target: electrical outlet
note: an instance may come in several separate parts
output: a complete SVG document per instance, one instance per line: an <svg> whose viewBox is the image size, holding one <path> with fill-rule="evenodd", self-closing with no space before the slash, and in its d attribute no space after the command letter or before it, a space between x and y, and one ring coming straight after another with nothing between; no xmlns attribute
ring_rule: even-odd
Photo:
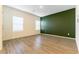
<svg viewBox="0 0 79 59"><path fill-rule="evenodd" d="M66 34L69 36L70 34L71 33Z"/></svg>

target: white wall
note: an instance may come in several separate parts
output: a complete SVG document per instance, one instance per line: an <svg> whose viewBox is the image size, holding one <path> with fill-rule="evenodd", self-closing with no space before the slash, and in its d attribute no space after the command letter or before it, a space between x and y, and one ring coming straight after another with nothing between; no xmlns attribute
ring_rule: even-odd
<svg viewBox="0 0 79 59"><path fill-rule="evenodd" d="M2 48L2 16L3 18L2 11L3 13L2 8L4 6L0 5L0 51Z"/></svg>
<svg viewBox="0 0 79 59"><path fill-rule="evenodd" d="M4 16L3 23L3 29L4 27L3 32L3 40L6 40L14 38L23 37L33 35L41 33L39 32L41 31L36 31L35 28L35 20L39 20L40 18L40 17L30 14L26 12L21 11L16 9L5 6L3 8L4 13L3 18ZM12 22L12 18L13 16L17 16L25 18L24 19L24 28L23 26L24 30L21 32L13 32L12 29L12 25L13 27Z"/></svg>
<svg viewBox="0 0 79 59"><path fill-rule="evenodd" d="M76 9L76 41L78 50L79 52L79 6L77 6Z"/></svg>

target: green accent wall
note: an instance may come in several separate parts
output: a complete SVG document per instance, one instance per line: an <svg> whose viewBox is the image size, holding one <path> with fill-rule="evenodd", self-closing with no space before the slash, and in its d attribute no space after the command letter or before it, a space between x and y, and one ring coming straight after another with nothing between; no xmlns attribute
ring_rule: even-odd
<svg viewBox="0 0 79 59"><path fill-rule="evenodd" d="M41 29L41 33L49 34L62 36L75 38L75 8L61 12L53 14L39 18L41 19L41 26L40 24ZM69 32L69 36L68 34Z"/></svg>

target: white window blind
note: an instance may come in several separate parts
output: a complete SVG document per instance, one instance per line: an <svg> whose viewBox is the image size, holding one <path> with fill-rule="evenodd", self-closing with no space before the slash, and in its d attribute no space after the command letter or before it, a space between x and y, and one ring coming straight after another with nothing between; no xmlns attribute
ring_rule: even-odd
<svg viewBox="0 0 79 59"><path fill-rule="evenodd" d="M23 17L21 17L13 16L13 32L18 32L23 31Z"/></svg>
<svg viewBox="0 0 79 59"><path fill-rule="evenodd" d="M36 20L36 30L40 30L40 20Z"/></svg>

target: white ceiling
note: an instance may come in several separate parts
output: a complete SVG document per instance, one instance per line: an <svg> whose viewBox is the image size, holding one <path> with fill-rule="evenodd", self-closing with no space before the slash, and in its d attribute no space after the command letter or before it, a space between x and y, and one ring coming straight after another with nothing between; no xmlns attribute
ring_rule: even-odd
<svg viewBox="0 0 79 59"><path fill-rule="evenodd" d="M75 5L41 5L42 7L40 9L40 5L9 5L7 6L12 7L23 11L28 12L41 17L52 14L66 10L73 8L75 8Z"/></svg>

